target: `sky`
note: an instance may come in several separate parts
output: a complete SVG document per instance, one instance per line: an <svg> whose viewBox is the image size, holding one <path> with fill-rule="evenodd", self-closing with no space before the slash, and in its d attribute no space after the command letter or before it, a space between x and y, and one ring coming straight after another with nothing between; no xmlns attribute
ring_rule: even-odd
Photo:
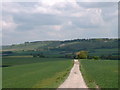
<svg viewBox="0 0 120 90"><path fill-rule="evenodd" d="M2 5L2 20L0 20L0 24L2 24L2 35L0 35L1 38L2 36L2 44L5 45L15 44L22 43L29 41L34 41L55 40L68 40L73 39L94 38L117 38L118 36L118 3L116 2L79 2L75 0L73 1L75 2L71 2L67 0L42 0L38 2L3 2Z"/></svg>

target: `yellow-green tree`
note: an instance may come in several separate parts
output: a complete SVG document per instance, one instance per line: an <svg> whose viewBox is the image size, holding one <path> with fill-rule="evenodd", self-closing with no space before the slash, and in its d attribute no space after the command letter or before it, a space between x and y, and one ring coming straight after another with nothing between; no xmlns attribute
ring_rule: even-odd
<svg viewBox="0 0 120 90"><path fill-rule="evenodd" d="M87 59L88 53L87 51L81 51L76 53L76 57L79 59Z"/></svg>

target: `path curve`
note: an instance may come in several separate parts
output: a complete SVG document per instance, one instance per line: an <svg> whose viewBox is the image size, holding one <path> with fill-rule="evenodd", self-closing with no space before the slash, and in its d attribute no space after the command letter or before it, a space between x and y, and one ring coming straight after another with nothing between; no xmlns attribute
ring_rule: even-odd
<svg viewBox="0 0 120 90"><path fill-rule="evenodd" d="M57 88L88 88L86 84L85 83L79 68L79 64L80 64L78 60L76 59L74 59L74 65L70 72L69 76L68 77L63 83L64 84L62 84Z"/></svg>

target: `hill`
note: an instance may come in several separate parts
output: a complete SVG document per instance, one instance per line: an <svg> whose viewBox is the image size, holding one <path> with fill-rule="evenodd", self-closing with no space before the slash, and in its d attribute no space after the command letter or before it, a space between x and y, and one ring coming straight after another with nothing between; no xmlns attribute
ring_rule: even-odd
<svg viewBox="0 0 120 90"><path fill-rule="evenodd" d="M37 53L41 53L45 54L44 53L49 56L53 55L60 54L57 56L62 55L71 54L79 51L84 50L89 52L89 55L95 55L99 56L104 55L114 55L114 56L118 55L118 41L120 40L116 39L101 38L98 38L94 39L78 39L62 41L38 41L30 42L26 42L22 44L10 45L6 46L2 46L2 51L4 52L6 51L21 52L25 54L31 54L35 53L39 52Z"/></svg>

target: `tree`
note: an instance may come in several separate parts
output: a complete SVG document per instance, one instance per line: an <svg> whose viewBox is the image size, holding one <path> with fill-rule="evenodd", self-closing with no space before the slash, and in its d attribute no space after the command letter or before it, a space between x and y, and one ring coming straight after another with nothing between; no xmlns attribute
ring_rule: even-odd
<svg viewBox="0 0 120 90"><path fill-rule="evenodd" d="M94 61L95 60L98 60L99 58L99 56L93 56Z"/></svg>
<svg viewBox="0 0 120 90"><path fill-rule="evenodd" d="M37 57L37 55L35 54L33 54L33 57Z"/></svg>
<svg viewBox="0 0 120 90"><path fill-rule="evenodd" d="M41 54L32 54L34 58L35 57L45 58L46 57L42 54L44 53L39 53Z"/></svg>
<svg viewBox="0 0 120 90"><path fill-rule="evenodd" d="M76 53L76 57L79 59L86 59L88 55L88 52L86 51L81 51Z"/></svg>

